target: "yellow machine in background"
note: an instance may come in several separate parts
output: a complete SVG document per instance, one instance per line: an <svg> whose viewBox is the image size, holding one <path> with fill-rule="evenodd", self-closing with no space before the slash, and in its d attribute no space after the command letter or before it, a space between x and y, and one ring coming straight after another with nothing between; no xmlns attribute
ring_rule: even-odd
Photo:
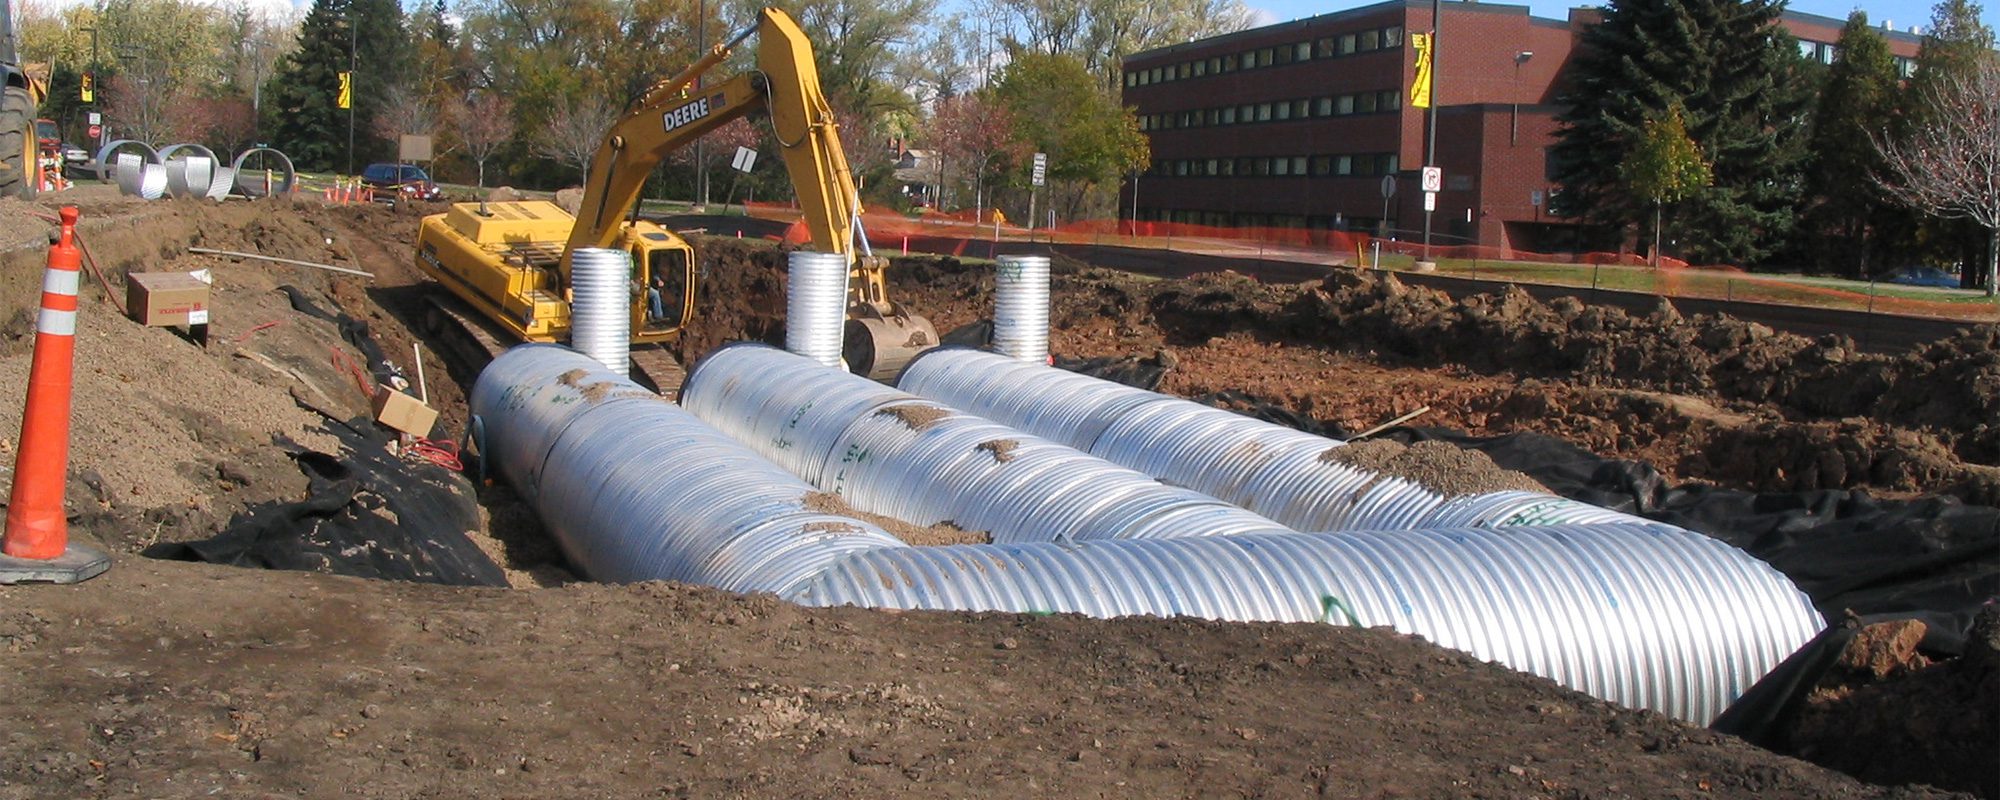
<svg viewBox="0 0 2000 800"><path fill-rule="evenodd" d="M416 265L520 341L563 341L569 332L570 252L578 247L620 248L633 254L636 283L632 308L634 344L674 341L699 314L699 278L693 248L677 234L651 222L629 219L646 178L665 155L730 121L760 109L767 109L815 250L848 255L852 264L849 337L866 336L848 349L868 363L849 363L856 372L880 376L938 341L929 321L908 313L887 298L883 275L887 260L858 253L858 200L829 104L822 95L810 45L798 25L779 9L764 9L757 25L715 48L681 74L654 86L609 132L591 162L580 208L574 217L549 201L462 203L421 221ZM756 69L689 93L694 81L752 35L759 37ZM642 287L655 287L667 308L655 316Z"/></svg>

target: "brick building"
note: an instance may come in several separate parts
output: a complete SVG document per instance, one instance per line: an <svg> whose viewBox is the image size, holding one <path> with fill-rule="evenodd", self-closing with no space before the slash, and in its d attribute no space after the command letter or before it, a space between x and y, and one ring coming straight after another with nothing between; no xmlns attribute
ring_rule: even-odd
<svg viewBox="0 0 2000 800"><path fill-rule="evenodd" d="M1225 226L1263 226L1371 231L1380 228L1413 239L1424 223L1418 171L1424 160L1425 109L1406 106L1416 56L1406 34L1431 29L1430 0L1389 1L1134 54L1125 59L1124 102L1135 108L1152 148L1152 167L1120 194L1124 215L1146 220ZM1432 220L1435 244L1470 243L1531 251L1565 250L1574 236L1573 227L1542 213L1550 189L1545 157L1556 130L1557 96L1581 31L1597 19L1595 10L1573 9L1567 21L1532 17L1525 6L1445 1L1437 62L1437 162L1446 176ZM1781 21L1809 56L1830 63L1843 20L1786 12ZM1893 54L1906 75L1921 39L1914 32L1884 30ZM1394 197L1383 197L1384 177L1394 178Z"/></svg>

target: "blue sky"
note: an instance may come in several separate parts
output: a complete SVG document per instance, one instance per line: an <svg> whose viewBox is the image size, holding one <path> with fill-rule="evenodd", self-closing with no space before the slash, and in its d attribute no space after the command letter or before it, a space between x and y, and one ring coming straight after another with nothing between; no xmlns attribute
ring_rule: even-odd
<svg viewBox="0 0 2000 800"><path fill-rule="evenodd" d="M1878 26L1887 18L1897 29L1906 31L1913 26L1928 26L1934 0L1871 0L1863 4L1851 0L1792 0L1788 6L1791 10L1844 20L1852 10L1859 8L1867 12L1870 22ZM1369 4L1370 0L1330 3L1323 0L1244 0L1258 15L1259 24L1282 22ZM1535 16L1564 20L1570 7L1590 4L1553 0L1533 0L1526 3ZM1982 18L1988 27L2000 28L2000 0L1988 0L1980 4L1984 7ZM1521 5L1518 0L1506 4Z"/></svg>

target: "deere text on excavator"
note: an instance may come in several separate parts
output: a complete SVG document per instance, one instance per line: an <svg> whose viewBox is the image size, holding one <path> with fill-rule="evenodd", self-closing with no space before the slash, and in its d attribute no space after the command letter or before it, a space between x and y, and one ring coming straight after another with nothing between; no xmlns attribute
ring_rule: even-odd
<svg viewBox="0 0 2000 800"><path fill-rule="evenodd" d="M570 329L570 253L577 248L619 248L633 255L635 288L631 308L634 359L659 389L672 392L675 375L661 375L663 350L635 345L674 343L699 314L700 275L693 248L679 234L633 214L645 180L664 156L722 125L757 110L767 110L815 250L847 255L851 269L846 353L850 370L875 377L891 376L909 359L937 342L935 330L925 318L907 312L887 297L884 276L887 260L867 254L856 193L829 104L822 95L810 44L797 24L780 9L764 9L757 24L711 50L681 74L655 85L611 128L592 159L576 216L547 201L461 203L421 221L415 264L515 341L565 341ZM758 37L755 69L693 91L695 80L753 35ZM665 301L656 309L640 287L653 287Z"/></svg>

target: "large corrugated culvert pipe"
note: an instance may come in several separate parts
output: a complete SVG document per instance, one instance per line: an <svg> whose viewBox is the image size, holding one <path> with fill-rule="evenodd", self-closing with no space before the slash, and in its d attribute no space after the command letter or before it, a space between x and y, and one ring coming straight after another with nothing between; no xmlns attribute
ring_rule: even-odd
<svg viewBox="0 0 2000 800"><path fill-rule="evenodd" d="M1050 258L1046 256L1018 255L1001 255L995 261L995 298L992 341L994 350L1004 356L1028 363L1046 364L1048 359Z"/></svg>
<svg viewBox="0 0 2000 800"><path fill-rule="evenodd" d="M631 254L624 250L612 248L576 248L571 255L571 284L572 292L570 341L573 348L599 361L615 374L625 376L629 371L633 266Z"/></svg>
<svg viewBox="0 0 2000 800"><path fill-rule="evenodd" d="M680 396L685 408L824 490L838 494L855 508L925 526L948 521L965 530L984 531L1000 542L1219 535L1290 530L1270 520L1196 491L1164 485L1152 478L1047 440L927 401L777 349L755 344L736 344L716 350L691 369Z"/></svg>
<svg viewBox="0 0 2000 800"><path fill-rule="evenodd" d="M1414 528L1445 499L1418 484L1342 464L1328 456L1344 443L1197 403L1040 364L1032 364L969 348L941 348L924 353L907 366L897 381L899 388L1066 444L1173 485L1186 487L1240 506L1300 531Z"/></svg>
<svg viewBox="0 0 2000 800"><path fill-rule="evenodd" d="M593 580L613 582L665 579L704 584L737 591L779 592L816 574L837 557L856 551L906 545L875 525L823 511L814 499L818 491L690 414L575 351L551 345L523 345L500 355L482 372L472 392L471 410L483 423L486 456L532 505L573 566Z"/></svg>
<svg viewBox="0 0 2000 800"><path fill-rule="evenodd" d="M787 308L785 349L831 367L840 367L848 297L849 263L845 254L800 251L792 251L788 257Z"/></svg>
<svg viewBox="0 0 2000 800"><path fill-rule="evenodd" d="M856 553L783 596L804 604L947 610L1074 612L1097 616L1151 615L1385 626L1550 679L1600 698L1704 724L1816 633L1822 624L1807 598L1774 569L1719 541L1660 524L1263 535L1163 540L911 548Z"/></svg>
<svg viewBox="0 0 2000 800"><path fill-rule="evenodd" d="M676 579L741 591L765 591L807 604L932 609L1073 612L1096 616L1181 615L1240 621L1326 621L1339 624L1385 625L1553 679L1598 697L1703 723L1815 632L1820 622L1806 598L1769 567L1720 542L1656 524L1242 536L910 549L873 525L815 510L810 487L586 357L560 347L530 344L505 353L480 375L471 402L486 431L485 456L528 498L578 569L598 580ZM1031 519L1047 507L1039 497L1007 500L1012 512Z"/></svg>

